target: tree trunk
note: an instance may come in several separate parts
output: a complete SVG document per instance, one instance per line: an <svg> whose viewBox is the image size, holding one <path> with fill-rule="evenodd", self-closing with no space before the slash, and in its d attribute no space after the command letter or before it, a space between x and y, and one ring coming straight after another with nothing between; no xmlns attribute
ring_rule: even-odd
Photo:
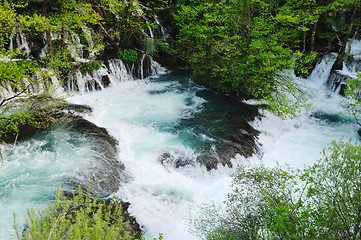
<svg viewBox="0 0 361 240"><path fill-rule="evenodd" d="M313 26L311 36L310 51L313 52L315 47L315 39L316 33L318 22L319 21L316 21Z"/></svg>
<svg viewBox="0 0 361 240"><path fill-rule="evenodd" d="M352 43L355 39L358 34L360 25L360 22L357 26L353 36L350 41L348 47L346 54L346 59L347 57L350 53L351 51L351 47Z"/></svg>
<svg viewBox="0 0 361 240"><path fill-rule="evenodd" d="M49 49L49 53L52 54L54 53L54 50L52 45L52 41L50 29L47 29L46 32L46 38ZM48 0L44 0L43 3L43 13L45 18L47 18L47 12L48 4Z"/></svg>
<svg viewBox="0 0 361 240"><path fill-rule="evenodd" d="M357 8L355 5L353 10L349 25L347 29L347 31L343 39L341 48L336 60L332 68L332 71L338 70L342 70L343 65L343 61L345 60L347 56L346 52L346 48L348 40L350 37L351 33L355 20L356 12Z"/></svg>

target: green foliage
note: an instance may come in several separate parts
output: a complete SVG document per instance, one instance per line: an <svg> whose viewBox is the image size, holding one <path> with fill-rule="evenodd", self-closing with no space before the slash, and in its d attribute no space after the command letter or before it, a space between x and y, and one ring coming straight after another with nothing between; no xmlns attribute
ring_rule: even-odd
<svg viewBox="0 0 361 240"><path fill-rule="evenodd" d="M63 50L56 51L54 54L50 54L48 55L43 59L41 61L46 68L53 70L54 74L61 77L66 77L68 73L73 67L74 66L70 52L71 51L67 49L63 49Z"/></svg>
<svg viewBox="0 0 361 240"><path fill-rule="evenodd" d="M296 64L295 65L295 70L294 70L296 74L302 75L305 77L309 76L313 69L316 64L318 53L314 52L310 52L306 54L303 54L301 58L297 60Z"/></svg>
<svg viewBox="0 0 361 240"><path fill-rule="evenodd" d="M86 62L82 64L80 68L80 72L84 75L88 74L86 73L91 73L95 70L99 70L101 68L102 64L101 62L97 61L88 61L90 62Z"/></svg>
<svg viewBox="0 0 361 240"><path fill-rule="evenodd" d="M30 76L34 73L38 66L37 62L35 61L20 60L18 61L0 61L0 79L5 82L10 83L13 88L16 89L22 89L27 87L25 81L24 83L24 78L27 77L30 82Z"/></svg>
<svg viewBox="0 0 361 240"><path fill-rule="evenodd" d="M323 150L323 157L313 166L306 170L304 176L305 180L310 183L308 188L307 199L312 203L313 213L312 217L317 229L318 239L361 239L361 183L360 179L361 171L361 145L354 143L350 140L346 142L341 140L340 142L333 141L332 144Z"/></svg>
<svg viewBox="0 0 361 240"><path fill-rule="evenodd" d="M346 109L346 113L352 115L356 121L357 124L361 126L360 117L361 97L360 99L361 93L361 73L358 73L356 78L349 78L346 85L345 92L345 97L344 99L349 108Z"/></svg>
<svg viewBox="0 0 361 240"><path fill-rule="evenodd" d="M64 196L59 187L56 194L55 203L49 203L48 208L41 212L36 212L32 209L28 211L28 216L26 220L26 225L23 232L17 225L16 230L18 239L70 239L83 239L102 240L107 239L111 240L118 239L126 240L137 239L134 235L129 232L128 227L129 223L123 221L123 212L121 206L115 198L112 203L107 205L103 202L99 202L98 199L91 199L89 196L90 188L85 196L79 186L79 194L73 194L73 199L69 200Z"/></svg>
<svg viewBox="0 0 361 240"><path fill-rule="evenodd" d="M354 61L354 55L350 54L347 56L347 61L352 62Z"/></svg>
<svg viewBox="0 0 361 240"><path fill-rule="evenodd" d="M258 166L251 168L240 167L233 176L233 190L228 196L224 210L211 206L207 206L201 210L201 216L194 221L194 225L201 235L210 240L233 239L338 239L361 239L361 183L360 179L361 169L361 146L350 141L346 142L342 141L333 143L324 149L322 158L312 166L307 168L303 171L296 171L291 169L269 168Z"/></svg>
<svg viewBox="0 0 361 240"><path fill-rule="evenodd" d="M61 106L65 104L65 101L61 99L56 99L50 96L49 93L36 94L32 95L28 94L24 94L24 90L29 89L25 87L22 91L12 97L3 99L0 104L0 109L1 113L0 118L0 138L4 141L9 142L16 141L18 134L24 134L20 131L23 130L26 134L30 128L40 129L46 129L51 125L63 121L68 121L68 114L62 111Z"/></svg>
<svg viewBox="0 0 361 240"><path fill-rule="evenodd" d="M189 62L194 71L196 82L226 93L232 93L245 98L264 99L271 105L288 105L289 101L282 96L282 89L286 89L294 96L301 95L295 86L280 73L292 67L294 63L294 56L300 55L292 49L297 47L298 37L307 28L300 28L305 24L294 15L286 15L277 2L224 0L220 1L203 0L199 1L194 0L188 5L178 4L177 11L173 14L178 30L178 36L173 46L180 57ZM301 103L298 96L289 111L296 107L295 103Z"/></svg>
<svg viewBox="0 0 361 240"><path fill-rule="evenodd" d="M133 62L137 61L138 57L138 55L137 51L130 49L125 49L121 51L120 50L119 57L119 58L127 62Z"/></svg>

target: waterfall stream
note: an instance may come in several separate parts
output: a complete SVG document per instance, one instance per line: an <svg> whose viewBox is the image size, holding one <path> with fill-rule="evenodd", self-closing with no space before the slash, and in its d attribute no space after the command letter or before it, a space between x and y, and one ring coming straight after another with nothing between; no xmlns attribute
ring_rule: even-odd
<svg viewBox="0 0 361 240"><path fill-rule="evenodd" d="M343 137L357 139L358 128L353 118L342 115L344 109L342 97L331 91L326 85L335 57L331 55L323 58L309 78L303 79L294 77L300 88L309 94L314 106L312 112L304 111L300 117L288 120L281 120L265 110L250 124L259 131L258 142L262 154L247 158L237 155L232 161L233 168L219 164L217 168L209 171L196 160L206 151L214 153L217 143L221 141L222 133L233 130L228 118L233 116L242 117L242 105L234 105L231 99L212 92L193 83L188 73L166 73L153 63L153 68L163 73L146 79L136 80L125 76L123 65L111 61L112 77L110 86L99 91L74 93L68 100L73 103L89 105L94 110L86 119L107 130L118 142L118 160L123 163L130 179L121 185L115 195L131 203L129 210L143 228L146 239L152 239L160 233L164 233L164 239L179 240L199 239L189 231L189 220L197 211L197 207L205 203L219 204L225 200L231 180L229 174L235 170L237 164L253 165L262 162L267 166L273 166L277 163L301 168L314 162L320 157L321 149L334 140L338 140ZM0 239L14 239L12 227L13 212L16 212L18 222L22 224L27 208L44 209L47 199L52 199L57 185L67 179L87 170L94 154L88 140L64 128L57 128L50 132L38 134L29 140L12 145L5 145L3 150L4 162L0 170ZM224 119L219 120L219 115L223 115Z"/></svg>

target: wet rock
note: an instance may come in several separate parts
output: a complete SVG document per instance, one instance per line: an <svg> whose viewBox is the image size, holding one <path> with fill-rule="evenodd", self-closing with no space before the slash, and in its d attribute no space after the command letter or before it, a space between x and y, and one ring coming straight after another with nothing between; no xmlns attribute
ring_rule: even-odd
<svg viewBox="0 0 361 240"><path fill-rule="evenodd" d="M194 162L192 160L185 157L176 157L172 155L169 153L163 153L161 157L159 158L159 162L164 165L171 165L177 167L175 168L183 167L189 165L193 165Z"/></svg>
<svg viewBox="0 0 361 240"><path fill-rule="evenodd" d="M84 171L80 172L74 177L65 181L65 186L62 187L65 193L69 195L73 192L77 192L79 184L85 192L91 185L91 195L94 197L99 194L102 199L117 191L122 182L126 182L129 176L125 172L124 165L118 160L117 147L117 142L108 132L105 128L99 127L87 120L83 119L80 115L91 111L90 107L82 105L70 104L61 101L55 105L53 99L44 98L34 99L33 107L37 107L44 106L36 117L40 118L50 117L54 120L48 125L34 125L28 122L19 125L19 133L17 134L10 132L2 137L2 140L11 143L28 139L36 133L44 131L52 130L57 127L61 126L65 127L71 131L74 139L85 139L91 147L90 159L88 165L84 167Z"/></svg>
<svg viewBox="0 0 361 240"><path fill-rule="evenodd" d="M88 81L87 81L86 85L86 89L89 91L100 90L102 89L98 82L94 80L90 80Z"/></svg>
<svg viewBox="0 0 361 240"><path fill-rule="evenodd" d="M102 76L102 81L101 79L103 87L105 88L109 86L111 82L108 75L104 75L106 76Z"/></svg>
<svg viewBox="0 0 361 240"><path fill-rule="evenodd" d="M132 235L133 233L136 238L137 239L141 239L141 230L140 226L136 220L136 218L130 215L129 215L128 211L130 204L129 202L123 202L122 204L121 202L123 213L124 211L123 217L123 221L128 222L129 222L128 230L127 228L126 231L130 232Z"/></svg>
<svg viewBox="0 0 361 240"><path fill-rule="evenodd" d="M195 159L190 159L186 157L178 157L172 156L169 152L160 157L160 162L165 165L172 165L175 167L181 167L197 163L205 167L208 171L216 168L220 165L230 167L234 167L231 160L235 158L237 154L247 158L260 153L258 148L257 139L259 132L252 127L249 122L253 121L258 114L258 106L247 105L237 98L207 90L197 92L197 96L201 97L207 101L202 106L206 110L197 114L193 118L188 118L180 122L179 129L190 129L191 134L185 140L193 143L201 152L199 156ZM198 136L206 136L204 138Z"/></svg>
<svg viewBox="0 0 361 240"><path fill-rule="evenodd" d="M94 197L99 194L101 198L107 197L116 191L120 185L128 180L129 176L125 171L124 165L117 159L117 141L109 134L105 128L101 128L90 122L80 117L73 120L67 124L69 129L86 138L92 146L92 154L90 163L83 172L79 173L79 175L67 181L66 183L68 191L77 191L79 184L83 189L87 189L90 184L91 187L91 193Z"/></svg>
<svg viewBox="0 0 361 240"><path fill-rule="evenodd" d="M207 155L200 155L202 156L198 156L196 161L201 164L201 165L206 167L207 171L209 171L213 169L217 169L217 167L219 163L219 159L218 159L215 157Z"/></svg>
<svg viewBox="0 0 361 240"><path fill-rule="evenodd" d="M43 97L41 98L28 99L32 106L30 110L34 115L32 119L25 121L20 120L22 119L14 119L9 122L2 127L2 134L0 140L6 143L13 143L17 141L27 140L33 136L37 132L46 130L55 124L66 121L70 121L74 117L81 113L88 113L92 111L92 110L89 106L73 104L68 104L61 100L57 100L50 97ZM18 129L17 133L12 127L6 127L14 122L17 122ZM48 119L48 121L43 121L43 119ZM38 124L34 124L34 122L38 122Z"/></svg>
<svg viewBox="0 0 361 240"><path fill-rule="evenodd" d="M332 71L327 81L327 83L333 91L338 93L342 95L344 95L347 79L348 81L349 76L343 75L337 71Z"/></svg>

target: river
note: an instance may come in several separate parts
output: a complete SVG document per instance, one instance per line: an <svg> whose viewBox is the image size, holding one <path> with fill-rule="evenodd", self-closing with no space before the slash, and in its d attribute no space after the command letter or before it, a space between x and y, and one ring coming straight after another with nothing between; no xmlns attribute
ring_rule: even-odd
<svg viewBox="0 0 361 240"><path fill-rule="evenodd" d="M342 97L331 91L326 83L335 56L327 56L318 65L310 77L306 79L294 77L299 87L309 95L313 105L313 111L303 111L298 118L282 120L265 110L260 110L260 115L249 123L260 132L257 142L261 153L248 158L238 155L232 160L233 168L219 165L217 169L209 171L197 162L197 157L205 152L213 151L223 132L232 131L236 126L230 119L232 115L241 118L249 113L252 102L235 104L234 100L215 93L195 84L188 73L178 72L166 72L143 80L113 81L109 87L102 90L72 95L68 100L73 103L86 104L93 108L93 113L85 118L101 127L105 127L118 142L118 160L122 162L130 177L128 181L122 183L115 195L131 203L129 210L143 228L146 239L152 239L162 232L165 240L190 240L199 238L190 232L189 220L196 214L198 207L205 203L221 204L226 198L231 180L229 174L236 169L237 164L253 165L261 162L268 166L288 164L293 167L301 168L312 164L318 159L323 148L333 140L356 138L358 128L353 118L343 115L344 107ZM3 147L4 162L0 170L0 239L14 239L12 227L13 221L13 213L16 212L18 222L22 224L27 208L44 209L47 199L52 199L57 186L68 178L85 171L91 162L92 153L91 143L65 128L58 127L47 133L37 134L32 139ZM217 116L215 122L205 115ZM223 120L217 117L221 115L225 116Z"/></svg>

